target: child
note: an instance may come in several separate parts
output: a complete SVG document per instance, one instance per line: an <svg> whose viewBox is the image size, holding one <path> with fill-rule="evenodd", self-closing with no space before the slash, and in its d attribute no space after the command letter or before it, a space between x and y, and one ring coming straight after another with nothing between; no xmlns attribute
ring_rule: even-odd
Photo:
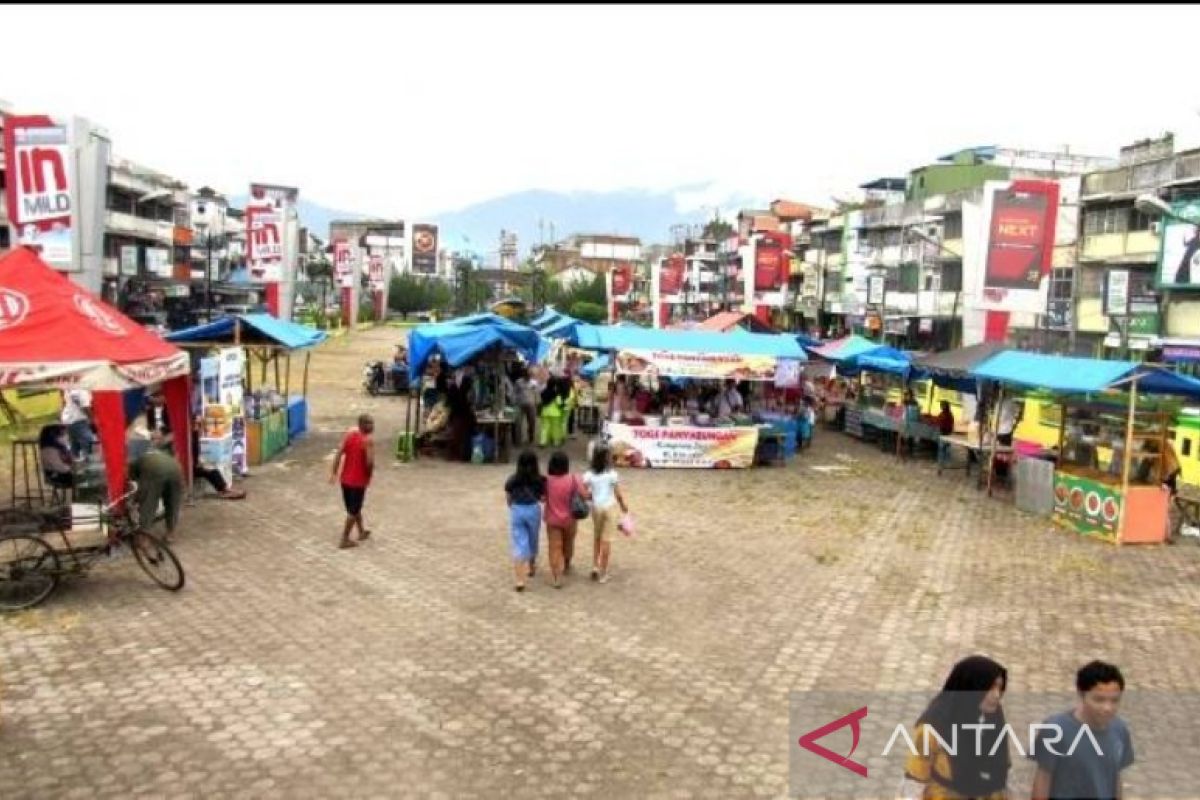
<svg viewBox="0 0 1200 800"><path fill-rule="evenodd" d="M546 528L549 545L550 564L554 588L561 588L561 576L569 572L578 522L572 513L572 496L577 493L586 500L590 495L579 477L570 473L568 456L563 451L554 451L548 463L548 476L546 480L545 515Z"/></svg>
<svg viewBox="0 0 1200 800"><path fill-rule="evenodd" d="M618 524L616 505L620 507L621 513L628 514L628 508L619 486L619 479L611 464L611 451L606 445L600 445L594 449L589 471L583 476L583 482L589 492L593 507L594 542L592 580L607 584L612 533Z"/></svg>
<svg viewBox="0 0 1200 800"><path fill-rule="evenodd" d="M526 578L534 576L538 544L538 539L541 522L541 503L546 494L546 482L540 473L536 454L527 449L519 455L516 472L505 482L506 499L510 510L510 544L515 576L515 591L524 592Z"/></svg>
<svg viewBox="0 0 1200 800"><path fill-rule="evenodd" d="M798 431L800 439L800 449L806 449L811 446L816 420L816 415L812 397L805 397L802 404L800 412L800 422Z"/></svg>

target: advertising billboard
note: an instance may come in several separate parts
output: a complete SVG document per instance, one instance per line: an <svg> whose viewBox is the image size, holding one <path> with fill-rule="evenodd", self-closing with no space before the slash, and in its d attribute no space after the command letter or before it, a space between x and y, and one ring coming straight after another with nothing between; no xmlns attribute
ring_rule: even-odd
<svg viewBox="0 0 1200 800"><path fill-rule="evenodd" d="M342 238L334 242L334 273L337 285L342 288L349 288L353 286L354 276L354 270L352 248L350 243Z"/></svg>
<svg viewBox="0 0 1200 800"><path fill-rule="evenodd" d="M414 273L426 275L436 274L437 268L438 240L438 226L429 224L413 224L412 229L412 269Z"/></svg>
<svg viewBox="0 0 1200 800"><path fill-rule="evenodd" d="M1179 218L1163 217L1157 283L1161 288L1182 289L1200 289L1200 200L1176 202L1172 207L1172 215Z"/></svg>
<svg viewBox="0 0 1200 800"><path fill-rule="evenodd" d="M675 253L660 262L659 292L663 302L679 302L684 289L686 274L686 259L682 253Z"/></svg>
<svg viewBox="0 0 1200 800"><path fill-rule="evenodd" d="M1057 215L1057 186L1052 183L1039 182L1042 186L1054 188L1053 193L1047 189L1036 191L1015 181L1011 188L995 191L992 203L985 271L985 288L1038 290L1043 275L1048 274L1053 254L1055 220Z"/></svg>
<svg viewBox="0 0 1200 800"><path fill-rule="evenodd" d="M16 232L18 243L38 249L43 260L55 267L68 270L73 264L72 228L75 216L72 199L75 172L68 126L56 124L45 115L19 116L5 115L4 120L4 146L7 168L6 197L9 219Z"/></svg>

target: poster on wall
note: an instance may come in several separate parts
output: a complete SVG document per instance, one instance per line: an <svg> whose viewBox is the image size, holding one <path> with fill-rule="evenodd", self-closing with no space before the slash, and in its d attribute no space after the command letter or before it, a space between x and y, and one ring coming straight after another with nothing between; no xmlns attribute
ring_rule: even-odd
<svg viewBox="0 0 1200 800"><path fill-rule="evenodd" d="M163 248L146 248L146 255L147 273L153 276L163 278L171 278L173 273L173 267L171 263L171 255L170 250Z"/></svg>
<svg viewBox="0 0 1200 800"><path fill-rule="evenodd" d="M963 205L964 230L972 228L980 232L979 245L972 245L973 237L966 237L963 269L970 286L968 306L975 311L1045 315L1048 307L1048 280L1054 257L1059 188L1055 181L1019 180L1010 182L990 181L985 184L982 204L969 208L969 202Z"/></svg>
<svg viewBox="0 0 1200 800"><path fill-rule="evenodd" d="M612 271L612 294L613 300L620 301L626 301L632 289L633 279L633 272L632 265L625 263L616 265Z"/></svg>
<svg viewBox="0 0 1200 800"><path fill-rule="evenodd" d="M631 426L606 422L605 431L615 467L651 468L655 467L724 469L735 468L750 468L753 464L759 433L757 428L715 428Z"/></svg>
<svg viewBox="0 0 1200 800"><path fill-rule="evenodd" d="M75 168L69 126L56 124L45 115L21 116L5 115L3 141L7 167L6 198L8 216L19 243L36 248L42 259L52 266L64 270L72 269L74 264L72 230L75 223L72 197Z"/></svg>
<svg viewBox="0 0 1200 800"><path fill-rule="evenodd" d="M280 281L283 261L282 214L279 210L267 206L247 207L245 212L247 228L247 262L252 280L268 283Z"/></svg>
<svg viewBox="0 0 1200 800"><path fill-rule="evenodd" d="M353 286L354 273L351 243L345 240L340 239L334 242L334 268L337 285L342 288L348 288Z"/></svg>
<svg viewBox="0 0 1200 800"><path fill-rule="evenodd" d="M867 304L873 306L883 306L885 302L886 277L882 275L870 275L867 280Z"/></svg>
<svg viewBox="0 0 1200 800"><path fill-rule="evenodd" d="M247 475L245 420L243 378L245 367L245 349L238 347L222 349L218 351L218 388L221 404L230 409L231 454L234 473L240 476Z"/></svg>
<svg viewBox="0 0 1200 800"><path fill-rule="evenodd" d="M1158 285L1163 288L1200 288L1200 201L1186 201L1173 204L1172 213L1181 219L1164 218L1161 238L1158 271ZM1196 223L1186 221L1196 219Z"/></svg>
<svg viewBox="0 0 1200 800"><path fill-rule="evenodd" d="M755 250L755 283L754 287L756 292L776 292L783 286L785 279L785 271L784 252L781 243L772 239L762 238L757 243Z"/></svg>
<svg viewBox="0 0 1200 800"><path fill-rule="evenodd" d="M437 268L438 238L438 226L429 224L413 224L412 229L412 269L414 273L426 275L436 274Z"/></svg>
<svg viewBox="0 0 1200 800"><path fill-rule="evenodd" d="M1105 276L1104 305L1104 315L1111 317L1123 317L1129 314L1130 306L1130 271L1126 269L1113 269L1106 272Z"/></svg>
<svg viewBox="0 0 1200 800"><path fill-rule="evenodd" d="M138 273L138 249L136 245L124 245L120 247L119 268L119 274L122 276L136 276Z"/></svg>
<svg viewBox="0 0 1200 800"><path fill-rule="evenodd" d="M384 261L382 255L371 255L369 258L369 278L372 291L379 292L384 290L385 286Z"/></svg>
<svg viewBox="0 0 1200 800"><path fill-rule="evenodd" d="M663 302L678 302L684 287L686 272L686 260L682 253L675 253L661 261L660 269L659 292Z"/></svg>
<svg viewBox="0 0 1200 800"><path fill-rule="evenodd" d="M1009 189L995 192L989 231L989 240L985 270L985 288L1037 289L1041 280L1045 258L1045 229L1048 223L1046 195L1020 192Z"/></svg>

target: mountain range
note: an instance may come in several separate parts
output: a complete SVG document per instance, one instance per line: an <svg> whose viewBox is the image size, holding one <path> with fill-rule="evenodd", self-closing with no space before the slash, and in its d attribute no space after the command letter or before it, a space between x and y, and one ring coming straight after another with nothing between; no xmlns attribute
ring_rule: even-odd
<svg viewBox="0 0 1200 800"><path fill-rule="evenodd" d="M561 192L536 189L516 192L417 220L439 224L440 246L447 249L474 252L488 262L496 261L501 230L516 232L522 257L538 244L563 239L573 234L619 234L639 237L644 245L669 242L673 225L699 225L712 218L714 208L695 203L697 197L712 200L712 192L705 195L706 185L665 191L632 190ZM367 219L380 216L364 211L348 211L328 208L301 195L297 208L302 223L320 238L328 240L330 221L338 219ZM726 192L718 204L722 216L730 220L739 209L765 205L762 200ZM235 206L245 205L246 197L230 198Z"/></svg>

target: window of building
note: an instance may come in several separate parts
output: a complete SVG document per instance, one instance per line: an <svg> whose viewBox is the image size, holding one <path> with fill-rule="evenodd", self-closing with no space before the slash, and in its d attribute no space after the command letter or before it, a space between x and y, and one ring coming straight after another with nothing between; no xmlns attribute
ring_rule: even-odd
<svg viewBox="0 0 1200 800"><path fill-rule="evenodd" d="M899 291L904 292L914 293L918 291L920 280L920 274L919 265L915 264L907 263L901 265L899 271Z"/></svg>
<svg viewBox="0 0 1200 800"><path fill-rule="evenodd" d="M955 292L962 291L962 265L961 261L949 261L941 263L941 289L945 292Z"/></svg>
<svg viewBox="0 0 1200 800"><path fill-rule="evenodd" d="M1129 226L1129 231L1146 231L1150 230L1155 218L1134 209L1130 215Z"/></svg>
<svg viewBox="0 0 1200 800"><path fill-rule="evenodd" d="M0 250L6 249L10 247L10 231L7 225L0 225Z"/></svg>
<svg viewBox="0 0 1200 800"><path fill-rule="evenodd" d="M1084 235L1101 235L1125 232L1129 228L1131 207L1123 205L1110 205L1108 206L1099 206L1086 210L1084 216Z"/></svg>
<svg viewBox="0 0 1200 800"><path fill-rule="evenodd" d="M885 292L894 292L900 290L900 276L898 270L890 269L885 271Z"/></svg>
<svg viewBox="0 0 1200 800"><path fill-rule="evenodd" d="M961 212L955 212L946 215L944 219L944 231L943 240L961 239L963 234L962 217Z"/></svg>
<svg viewBox="0 0 1200 800"><path fill-rule="evenodd" d="M1101 269L1094 269L1081 267L1079 277L1079 295L1083 297L1093 298L1102 297L1105 271Z"/></svg>
<svg viewBox="0 0 1200 800"><path fill-rule="evenodd" d="M1191 440L1185 438L1182 443L1182 451L1181 455L1186 458L1191 456L1192 442Z"/></svg>

